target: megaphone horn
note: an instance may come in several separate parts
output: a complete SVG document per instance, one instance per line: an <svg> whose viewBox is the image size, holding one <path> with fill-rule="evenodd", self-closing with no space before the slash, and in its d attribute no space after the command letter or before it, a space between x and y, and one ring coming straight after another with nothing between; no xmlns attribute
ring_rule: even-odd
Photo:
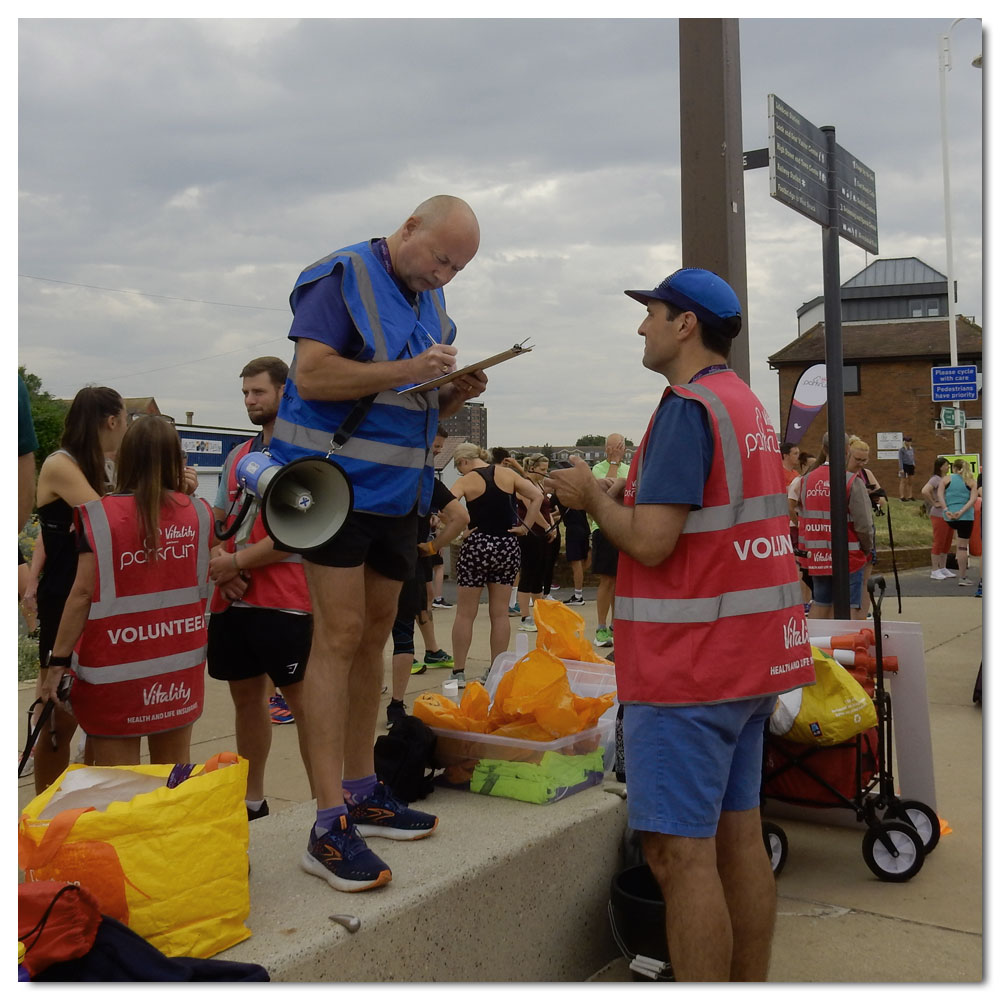
<svg viewBox="0 0 1000 1000"><path fill-rule="evenodd" d="M237 464L236 477L241 487L260 498L263 524L270 537L283 548L300 553L316 550L331 542L343 527L353 507L353 488L344 470L329 458L317 456L306 456L285 464L279 463L267 453L250 452Z"/></svg>

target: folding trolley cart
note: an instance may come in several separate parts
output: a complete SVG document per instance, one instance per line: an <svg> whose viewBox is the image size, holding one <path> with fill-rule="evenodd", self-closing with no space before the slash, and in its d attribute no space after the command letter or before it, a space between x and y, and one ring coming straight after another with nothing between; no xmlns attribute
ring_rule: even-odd
<svg viewBox="0 0 1000 1000"><path fill-rule="evenodd" d="M874 625L875 667L874 681L862 681L875 705L878 725L849 741L832 747L798 745L766 733L762 787L762 802L769 798L811 807L842 807L854 810L857 820L867 825L861 851L866 864L881 881L905 882L916 874L940 839L940 823L935 811L921 801L900 798L895 794L892 764L892 716L890 695L885 686L882 646L881 605L885 589L885 578L879 576L868 580ZM775 875L781 871L787 858L788 840L780 825L766 819L761 826Z"/></svg>

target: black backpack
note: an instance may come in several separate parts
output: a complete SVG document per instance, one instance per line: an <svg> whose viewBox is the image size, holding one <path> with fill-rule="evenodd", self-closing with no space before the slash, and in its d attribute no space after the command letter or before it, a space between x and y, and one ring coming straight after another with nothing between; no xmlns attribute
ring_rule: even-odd
<svg viewBox="0 0 1000 1000"><path fill-rule="evenodd" d="M395 796L408 803L424 798L432 792L434 787L434 752L436 736L426 724L415 716L407 715L392 725L388 732L377 739L373 748L376 776L387 785Z"/></svg>

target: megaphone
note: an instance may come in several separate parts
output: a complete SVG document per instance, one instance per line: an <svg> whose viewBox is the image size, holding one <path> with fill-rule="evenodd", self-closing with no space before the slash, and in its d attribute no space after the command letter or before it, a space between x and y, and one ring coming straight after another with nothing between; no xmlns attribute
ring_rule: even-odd
<svg viewBox="0 0 1000 1000"><path fill-rule="evenodd" d="M248 496L233 525L225 533L217 532L220 538L226 538L236 533L255 501L259 502L263 524L269 536L283 548L300 553L313 551L330 543L342 529L353 507L353 488L344 470L329 458L317 456L305 456L283 465L265 452L250 452L237 462L236 481Z"/></svg>

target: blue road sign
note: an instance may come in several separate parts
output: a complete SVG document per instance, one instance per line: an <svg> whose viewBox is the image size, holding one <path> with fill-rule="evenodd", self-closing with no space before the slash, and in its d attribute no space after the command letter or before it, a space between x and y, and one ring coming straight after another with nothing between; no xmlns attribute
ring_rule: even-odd
<svg viewBox="0 0 1000 1000"><path fill-rule="evenodd" d="M931 368L932 401L939 402L974 400L978 399L977 368L974 364L964 366L940 366Z"/></svg>

